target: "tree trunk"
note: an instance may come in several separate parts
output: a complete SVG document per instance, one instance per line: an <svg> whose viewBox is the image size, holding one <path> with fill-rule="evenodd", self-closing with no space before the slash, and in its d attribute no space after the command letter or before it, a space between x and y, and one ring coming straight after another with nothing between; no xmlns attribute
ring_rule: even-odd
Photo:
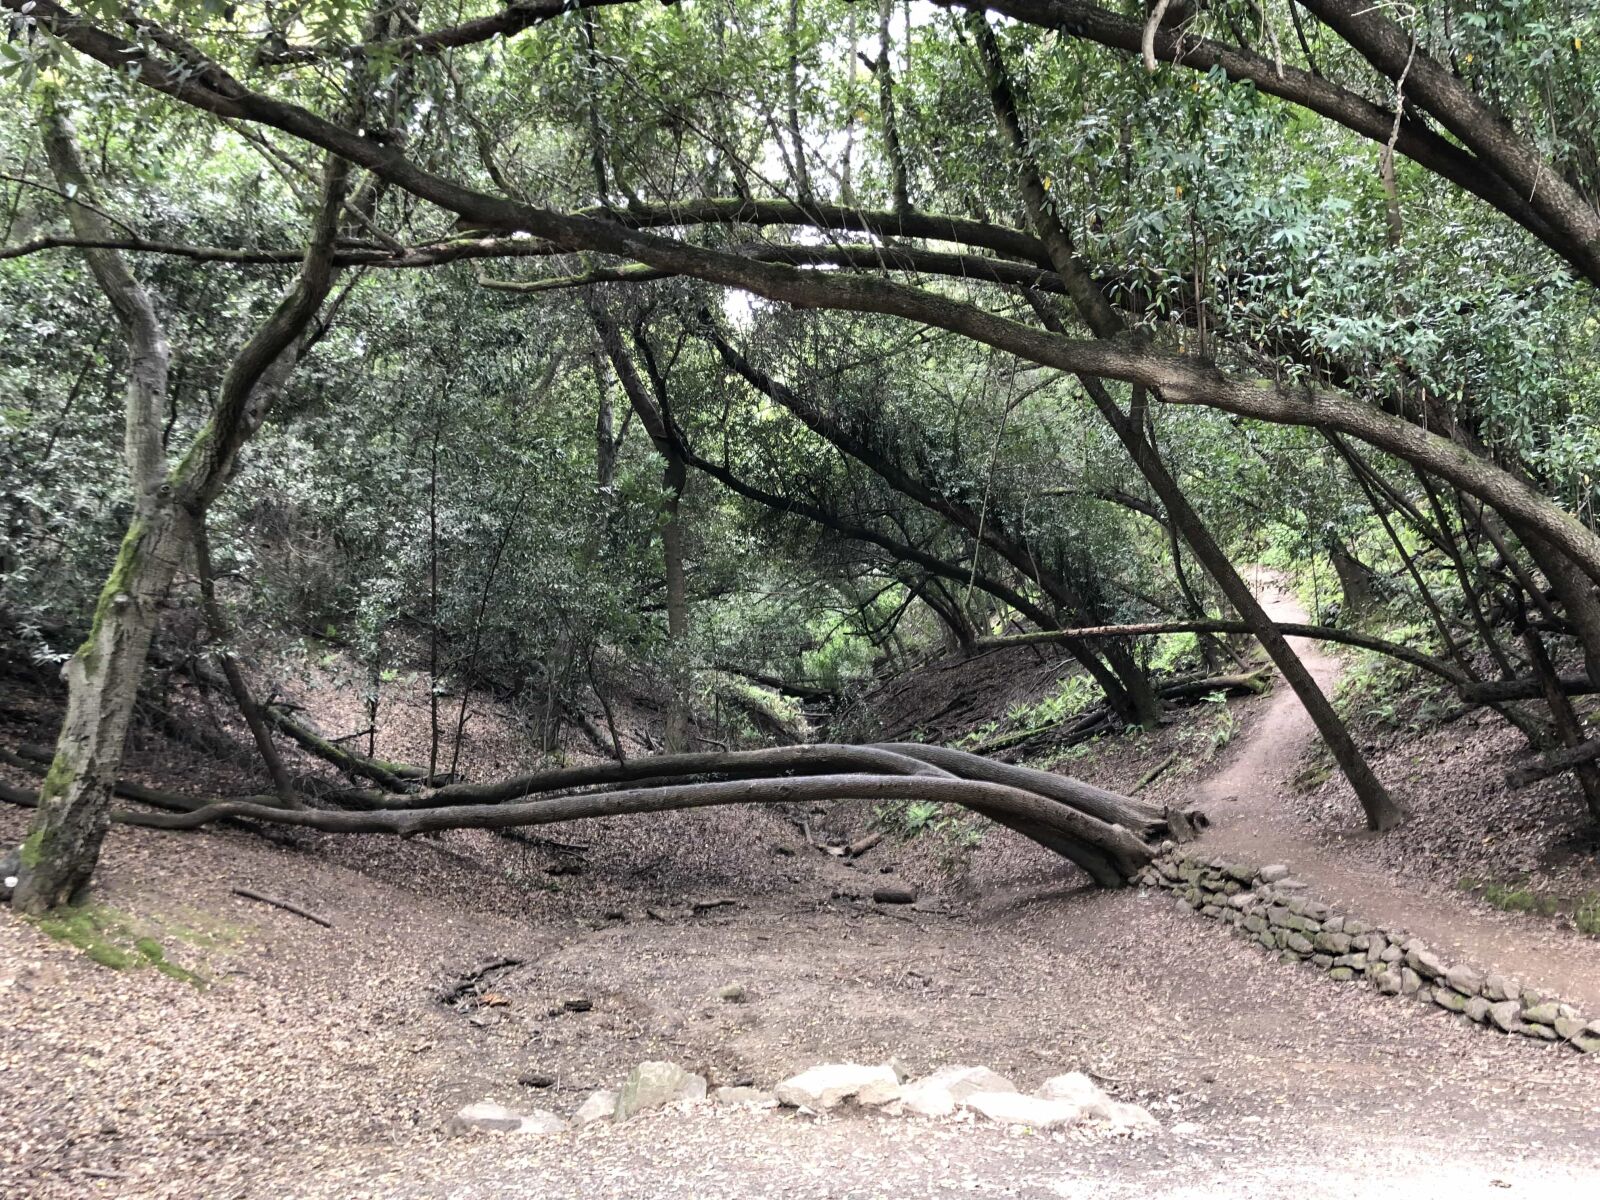
<svg viewBox="0 0 1600 1200"><path fill-rule="evenodd" d="M85 250L85 257L123 327L131 358L125 405L126 457L135 504L134 515L98 602L88 636L67 665L68 703L54 759L44 781L35 818L19 853L19 873L11 903L25 912L38 913L66 903L90 880L108 824L111 792L162 600L194 535L195 525L232 475L240 449L259 426L274 395L299 355L295 347L332 287L334 235L348 179L347 165L332 158L325 174L322 204L301 270L272 314L243 345L226 370L210 419L182 459L168 471L160 424L171 352L151 300L114 250ZM42 135L76 235L86 240L106 241L111 230L81 163L67 120L52 107L43 112Z"/></svg>
<svg viewBox="0 0 1600 1200"><path fill-rule="evenodd" d="M1356 793L1371 829L1382 832L1399 824L1406 814L1377 779L1332 706L1191 505L1144 432L1144 388L1135 386L1130 413L1123 413L1100 379L1080 374L1081 382L1160 500L1171 521L1254 634L1294 691ZM1126 338L1125 325L1093 281L1054 212L1024 131L997 41L982 15L973 13L969 25L980 45L997 122L1014 156L1024 205L1075 308L1099 340ZM1043 300L1033 297L1040 318L1061 328Z"/></svg>

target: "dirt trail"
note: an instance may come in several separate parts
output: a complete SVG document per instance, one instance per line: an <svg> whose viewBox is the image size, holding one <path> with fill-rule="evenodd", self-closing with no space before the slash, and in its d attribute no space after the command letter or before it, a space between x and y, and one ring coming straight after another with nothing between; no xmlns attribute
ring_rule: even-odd
<svg viewBox="0 0 1600 1200"><path fill-rule="evenodd" d="M1553 990L1587 1011L1600 1010L1600 952L1593 941L1564 930L1543 928L1505 914L1472 909L1436 883L1399 875L1373 861L1367 852L1376 836L1357 825L1335 830L1312 828L1297 814L1290 784L1314 735L1311 720L1292 691L1280 682L1261 704L1265 707L1220 772L1196 788L1196 800L1214 822L1203 843L1221 855L1253 863L1286 862L1319 900L1377 923L1407 929L1447 954L1511 975L1531 986ZM1296 597L1268 572L1257 575L1258 592L1269 615L1279 621L1304 622L1309 618ZM1291 644L1324 692L1331 692L1341 671L1341 662L1323 650L1323 643L1291 637Z"/></svg>

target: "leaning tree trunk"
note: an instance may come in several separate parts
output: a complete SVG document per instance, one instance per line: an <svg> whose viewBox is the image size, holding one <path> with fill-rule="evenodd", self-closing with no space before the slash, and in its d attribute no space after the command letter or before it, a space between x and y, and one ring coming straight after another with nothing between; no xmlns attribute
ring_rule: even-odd
<svg viewBox="0 0 1600 1200"><path fill-rule="evenodd" d="M1144 390L1136 386L1129 414L1123 412L1100 379L1080 375L1080 381L1164 506L1171 521L1245 621L1301 701L1318 732L1353 787L1371 829L1382 832L1399 824L1406 814L1378 780L1325 695L1259 603L1167 469L1144 432ZM973 13L969 25L979 45L997 123L1013 155L1023 204L1074 307L1096 337L1105 340L1127 337L1130 332L1089 273L1056 215L1020 119L1015 96L998 44L982 13ZM1060 325L1043 301L1033 296L1040 319Z"/></svg>

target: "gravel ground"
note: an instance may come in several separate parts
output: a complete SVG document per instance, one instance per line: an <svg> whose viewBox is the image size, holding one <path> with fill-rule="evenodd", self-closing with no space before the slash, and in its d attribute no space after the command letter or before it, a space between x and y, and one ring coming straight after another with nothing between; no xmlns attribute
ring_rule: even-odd
<svg viewBox="0 0 1600 1200"><path fill-rule="evenodd" d="M801 846L781 813L683 813L677 822L615 822L580 874L531 877L534 857L561 858L472 833L399 841L310 837L279 846L240 832L195 836L117 829L110 840L100 899L213 982L202 990L147 969L110 971L7 914L0 922L0 1195L53 1197L904 1196L968 1193L1024 1196L1276 1194L1295 1180L1303 1195L1359 1194L1401 1186L1441 1196L1538 1187L1542 1195L1589 1195L1600 1181L1600 1062L1510 1038L1277 963L1154 895L1094 893L1025 843L995 834L966 875L909 910L852 899L916 848L887 844L854 869ZM1138 1141L1019 1135L956 1123L699 1111L655 1114L626 1127L544 1138L444 1138L439 1126L463 1102L485 1099L570 1113L593 1086L613 1085L640 1059L671 1058L721 1081L767 1084L820 1060L893 1058L914 1072L953 1062L986 1063L1028 1085L1066 1069L1089 1069L1159 1117L1164 1132ZM523 961L484 984L508 1004L454 1011L437 1003L438 991L475 966L506 956ZM229 895L237 883L296 900L334 922L333 930ZM746 1004L718 1002L716 989L734 981L748 989ZM684 899L735 899L694 915ZM18 833L21 814L3 813L0 836ZM546 1089L518 1084L530 1071L554 1079ZM601 831L571 828L557 836L583 843Z"/></svg>

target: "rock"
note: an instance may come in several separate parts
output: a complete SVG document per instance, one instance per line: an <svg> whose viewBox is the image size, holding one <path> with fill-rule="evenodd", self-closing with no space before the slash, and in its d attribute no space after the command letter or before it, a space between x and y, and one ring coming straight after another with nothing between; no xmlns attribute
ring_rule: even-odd
<svg viewBox="0 0 1600 1200"><path fill-rule="evenodd" d="M536 1110L524 1116L516 1133L542 1135L564 1132L568 1129L568 1122L554 1113L544 1110Z"/></svg>
<svg viewBox="0 0 1600 1200"><path fill-rule="evenodd" d="M724 986L718 990L717 997L722 1001L735 1004L744 1004L747 999L747 991L743 985L735 983Z"/></svg>
<svg viewBox="0 0 1600 1200"><path fill-rule="evenodd" d="M1465 1012L1466 998L1448 987L1438 986L1431 989L1432 998L1439 1006L1453 1012L1460 1013Z"/></svg>
<svg viewBox="0 0 1600 1200"><path fill-rule="evenodd" d="M1130 1132L1153 1131L1160 1128L1159 1123L1148 1111L1138 1105L1122 1102L1113 1102L1111 1114L1105 1119L1115 1132Z"/></svg>
<svg viewBox="0 0 1600 1200"><path fill-rule="evenodd" d="M445 1131L450 1136L460 1136L474 1132L512 1132L521 1129L523 1115L496 1103L485 1101L463 1106L446 1122Z"/></svg>
<svg viewBox="0 0 1600 1200"><path fill-rule="evenodd" d="M1351 968L1342 966L1331 968L1328 973L1330 978L1336 981L1348 981L1354 978L1355 973Z"/></svg>
<svg viewBox="0 0 1600 1200"><path fill-rule="evenodd" d="M1586 1054L1600 1053L1600 1034L1592 1033L1586 1030L1571 1040L1571 1044L1579 1051Z"/></svg>
<svg viewBox="0 0 1600 1200"><path fill-rule="evenodd" d="M577 1013L591 1011L594 1003L589 998L580 996L567 997L562 1002L562 1007L567 1011Z"/></svg>
<svg viewBox="0 0 1600 1200"><path fill-rule="evenodd" d="M1353 938L1368 935L1370 928L1366 923L1356 919L1347 918L1344 923L1344 932Z"/></svg>
<svg viewBox="0 0 1600 1200"><path fill-rule="evenodd" d="M1313 943L1300 933L1291 933L1285 941L1285 948L1301 956L1310 955L1313 950Z"/></svg>
<svg viewBox="0 0 1600 1200"><path fill-rule="evenodd" d="M1341 917L1335 916L1329 918L1323 922L1322 928L1330 933L1341 933L1345 932L1345 920Z"/></svg>
<svg viewBox="0 0 1600 1200"><path fill-rule="evenodd" d="M899 1081L889 1065L868 1066L847 1064L821 1064L783 1081L774 1090L775 1098L782 1104L792 1107L802 1107L817 1113L834 1108L869 1084L875 1083L895 1086Z"/></svg>
<svg viewBox="0 0 1600 1200"><path fill-rule="evenodd" d="M876 903L898 905L915 903L917 896L915 889L903 886L884 886L873 890L872 897Z"/></svg>
<svg viewBox="0 0 1600 1200"><path fill-rule="evenodd" d="M1518 994L1517 984L1501 975L1495 974L1490 974L1485 981L1482 991L1484 997L1492 1002L1501 1002L1517 998Z"/></svg>
<svg viewBox="0 0 1600 1200"><path fill-rule="evenodd" d="M606 1090L599 1090L592 1093L577 1110L573 1117L573 1125L583 1127L598 1121L611 1119L615 1115L618 1099L618 1093Z"/></svg>
<svg viewBox="0 0 1600 1200"><path fill-rule="evenodd" d="M1379 991L1387 995L1399 995L1402 988L1402 979L1400 971L1390 969L1375 976L1376 985Z"/></svg>
<svg viewBox="0 0 1600 1200"><path fill-rule="evenodd" d="M707 1091L706 1080L701 1076L688 1072L676 1064L663 1061L647 1061L641 1063L630 1072L623 1085L616 1104L615 1119L619 1122L628 1120L639 1113L681 1101L705 1099Z"/></svg>
<svg viewBox="0 0 1600 1200"><path fill-rule="evenodd" d="M1445 982L1456 991L1468 996L1475 996L1481 993L1484 981L1481 974L1469 966L1458 965L1449 969L1445 975Z"/></svg>
<svg viewBox="0 0 1600 1200"><path fill-rule="evenodd" d="M1258 873L1258 878L1265 883L1277 883L1289 877L1290 871L1288 866L1281 864L1271 864L1262 867Z"/></svg>
<svg viewBox="0 0 1600 1200"><path fill-rule="evenodd" d="M1445 975L1446 970L1442 961L1421 943L1414 940L1405 945L1405 961L1408 967L1428 979L1439 979Z"/></svg>
<svg viewBox="0 0 1600 1200"><path fill-rule="evenodd" d="M1422 977L1409 967L1402 967L1400 971L1401 979L1401 994L1409 996L1415 994L1421 989L1423 982Z"/></svg>
<svg viewBox="0 0 1600 1200"><path fill-rule="evenodd" d="M1529 1023L1520 1027L1519 1032L1525 1035L1548 1041L1555 1041L1559 1038L1552 1027L1536 1023Z"/></svg>
<svg viewBox="0 0 1600 1200"><path fill-rule="evenodd" d="M1350 953L1350 936L1338 931L1329 932L1325 926L1323 932L1318 933L1314 941L1315 948L1324 953L1335 956L1340 956Z"/></svg>
<svg viewBox="0 0 1600 1200"><path fill-rule="evenodd" d="M1467 1000L1464 1011L1467 1016L1474 1021L1481 1024L1487 1022L1490 1006L1490 1002L1482 997L1476 996Z"/></svg>
<svg viewBox="0 0 1600 1200"><path fill-rule="evenodd" d="M941 1116L951 1114L966 1097L981 1092L1013 1092L1017 1089L1008 1079L982 1067L951 1066L938 1071L903 1087L900 1098L905 1111L925 1116Z"/></svg>
<svg viewBox="0 0 1600 1200"><path fill-rule="evenodd" d="M1254 879L1256 874L1251 868L1237 864L1233 864L1224 867L1224 874L1231 880L1244 884L1250 884Z"/></svg>
<svg viewBox="0 0 1600 1200"><path fill-rule="evenodd" d="M554 1076L543 1072L529 1070L522 1072L517 1079L518 1084L525 1087L536 1089L545 1089L553 1086L556 1081Z"/></svg>
<svg viewBox="0 0 1600 1200"><path fill-rule="evenodd" d="M1076 1124L1086 1118L1083 1109L1069 1101L1047 1099L1010 1092L976 1092L964 1099L964 1106L991 1120L1008 1125L1019 1125L1044 1130L1060 1128Z"/></svg>
<svg viewBox="0 0 1600 1200"><path fill-rule="evenodd" d="M1332 968L1334 959L1333 956L1325 953L1317 953L1312 956L1312 963L1320 969L1326 970Z"/></svg>
<svg viewBox="0 0 1600 1200"><path fill-rule="evenodd" d="M1491 1005L1488 1012L1489 1019L1504 1032L1513 1032L1521 1027L1521 1007L1519 1001L1511 998Z"/></svg>
<svg viewBox="0 0 1600 1200"><path fill-rule="evenodd" d="M874 1080L862 1086L851 1099L855 1104L862 1107L881 1107L895 1102L901 1099L903 1089L900 1083L881 1080Z"/></svg>
<svg viewBox="0 0 1600 1200"><path fill-rule="evenodd" d="M1558 1036L1565 1040L1573 1040L1584 1032L1585 1027L1581 1018L1559 1016L1554 1023L1554 1029Z"/></svg>
<svg viewBox="0 0 1600 1200"><path fill-rule="evenodd" d="M1546 1002L1547 998L1541 993L1530 988L1523 988L1520 994L1520 999L1524 1009L1534 1008Z"/></svg>
<svg viewBox="0 0 1600 1200"><path fill-rule="evenodd" d="M775 1098L771 1093L753 1087L743 1086L724 1086L714 1089L710 1094L711 1099L717 1106L726 1107L759 1106L775 1102Z"/></svg>
<svg viewBox="0 0 1600 1200"><path fill-rule="evenodd" d="M1398 963L1403 957L1403 951L1397 946L1389 943L1378 955L1380 961L1391 964Z"/></svg>
<svg viewBox="0 0 1600 1200"><path fill-rule="evenodd" d="M1070 1072L1046 1080L1034 1093L1037 1097L1048 1100L1070 1102L1082 1108L1087 1116L1099 1119L1109 1119L1115 1101L1086 1075L1080 1072Z"/></svg>
<svg viewBox="0 0 1600 1200"><path fill-rule="evenodd" d="M1521 1015L1523 1020L1529 1022L1547 1026L1553 1025L1559 1016L1558 1007L1555 1003L1546 1002L1523 1008Z"/></svg>

